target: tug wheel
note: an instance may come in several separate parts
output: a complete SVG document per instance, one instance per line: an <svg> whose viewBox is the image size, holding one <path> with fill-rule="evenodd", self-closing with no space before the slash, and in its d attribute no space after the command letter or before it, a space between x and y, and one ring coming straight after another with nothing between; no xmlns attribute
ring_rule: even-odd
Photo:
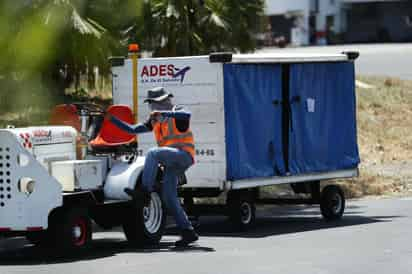
<svg viewBox="0 0 412 274"><path fill-rule="evenodd" d="M158 192L151 192L150 203L146 206L144 206L141 201L133 200L129 208L123 225L123 229L126 237L130 244L137 246L157 245L160 241L164 231L166 222L166 213L164 209L162 200Z"/></svg>
<svg viewBox="0 0 412 274"><path fill-rule="evenodd" d="M52 240L54 246L60 249L67 250L74 250L83 249L90 245L92 238L92 227L91 220L87 212L87 210L79 208L75 208L73 209L63 210L53 218L53 221L49 228Z"/></svg>

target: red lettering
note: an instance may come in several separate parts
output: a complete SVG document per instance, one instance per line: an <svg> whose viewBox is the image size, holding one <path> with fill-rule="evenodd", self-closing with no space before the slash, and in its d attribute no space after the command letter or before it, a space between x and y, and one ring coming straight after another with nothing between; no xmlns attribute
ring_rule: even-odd
<svg viewBox="0 0 412 274"><path fill-rule="evenodd" d="M145 77L166 76L173 76L175 72L175 68L173 64L168 64L170 65L163 65L155 66L157 65L145 66L143 67L141 73L141 77Z"/></svg>
<svg viewBox="0 0 412 274"><path fill-rule="evenodd" d="M33 136L36 137L50 137L51 135L51 131L41 130L36 130L33 132Z"/></svg>
<svg viewBox="0 0 412 274"><path fill-rule="evenodd" d="M147 66L144 66L141 73L141 77L145 76L148 77L149 76L149 72Z"/></svg>
<svg viewBox="0 0 412 274"><path fill-rule="evenodd" d="M167 75L172 76L174 75L174 65L171 64L167 66Z"/></svg>
<svg viewBox="0 0 412 274"><path fill-rule="evenodd" d="M160 65L159 68L159 75L162 76L166 76L166 65Z"/></svg>
<svg viewBox="0 0 412 274"><path fill-rule="evenodd" d="M158 67L154 65L153 65L151 66L150 67L150 76L157 76L158 72Z"/></svg>

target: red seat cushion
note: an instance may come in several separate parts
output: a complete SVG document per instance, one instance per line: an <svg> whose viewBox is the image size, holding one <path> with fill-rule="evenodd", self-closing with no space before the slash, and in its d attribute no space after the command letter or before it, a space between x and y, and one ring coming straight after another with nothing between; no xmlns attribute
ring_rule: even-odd
<svg viewBox="0 0 412 274"><path fill-rule="evenodd" d="M115 125L108 119L105 117L102 126L99 133L95 139L90 142L93 147L108 147L119 146L129 144L136 141L136 135L127 133L127 132L120 129ZM134 124L134 118L131 110L128 106L124 105L114 105L107 108L107 113L108 113L125 122L130 124Z"/></svg>
<svg viewBox="0 0 412 274"><path fill-rule="evenodd" d="M61 125L70 126L74 127L77 131L80 131L81 127L80 117L77 113L77 108L75 105L69 104L61 104L56 106L55 106L51 112L49 119L49 124L52 125Z"/></svg>

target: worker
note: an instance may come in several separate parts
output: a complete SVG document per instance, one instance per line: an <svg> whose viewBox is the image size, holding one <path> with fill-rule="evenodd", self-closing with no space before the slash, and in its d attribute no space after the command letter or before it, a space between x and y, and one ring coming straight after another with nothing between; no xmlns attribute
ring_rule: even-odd
<svg viewBox="0 0 412 274"><path fill-rule="evenodd" d="M173 215L177 225L181 232L181 239L174 244L178 247L186 246L198 240L198 236L182 207L177 194L178 176L186 171L194 162L194 140L192 132L190 129L190 112L185 111L181 106L173 105L171 99L173 95L169 93L162 87L149 89L144 103L148 103L151 112L150 116L146 122L135 125L131 125L120 120L113 116L108 117L116 126L125 131L132 134L138 134L153 131L158 147L153 148L148 151L146 158L142 176L142 189L146 200L150 201L150 194L154 189L159 163L164 167L164 180L162 188L162 194L166 207ZM133 196L130 189L126 189L125 192Z"/></svg>

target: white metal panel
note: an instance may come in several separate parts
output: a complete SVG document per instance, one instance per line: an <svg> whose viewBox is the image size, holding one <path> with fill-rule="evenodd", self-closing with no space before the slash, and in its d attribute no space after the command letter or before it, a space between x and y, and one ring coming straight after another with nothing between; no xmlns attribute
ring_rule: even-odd
<svg viewBox="0 0 412 274"><path fill-rule="evenodd" d="M55 161L59 161L76 160L76 152L73 148L73 143L62 143L60 144L38 145L33 146L33 153L37 161L44 166L50 174L50 164Z"/></svg>
<svg viewBox="0 0 412 274"><path fill-rule="evenodd" d="M196 160L196 164L207 162L221 162L222 160L225 156L225 151L224 151L219 143L200 143L195 146L196 153L195 160ZM139 151L139 155L146 155L146 154L149 150L150 149L156 145L152 144L154 145L148 144L142 144L140 143L138 150Z"/></svg>
<svg viewBox="0 0 412 274"><path fill-rule="evenodd" d="M223 141L219 135L220 131L218 122L207 123L203 122L199 122L193 121L191 126L194 136L196 144L209 143L214 143L221 144ZM144 144L151 144L155 145L154 137L153 133L139 134L139 143Z"/></svg>
<svg viewBox="0 0 412 274"><path fill-rule="evenodd" d="M67 126L45 126L41 127L33 127L19 128L9 129L8 131L15 135L16 138L19 142L25 149L31 153L33 153L33 148L38 145L43 145L66 144L70 143L72 146L70 149L75 152L76 150L76 143L77 131L73 127ZM49 152L53 153L55 152L59 152L58 148L61 148L57 145L56 149L49 147Z"/></svg>
<svg viewBox="0 0 412 274"><path fill-rule="evenodd" d="M74 160L70 161L59 161L51 163L51 169L50 174L54 177L62 184L63 191L67 191L72 192L76 190L93 190L97 189L101 186L103 182L102 171L102 162L99 160Z"/></svg>
<svg viewBox="0 0 412 274"><path fill-rule="evenodd" d="M348 59L347 54L334 54L312 53L292 53L281 52L269 54L265 53L259 54L251 54L233 55L232 59L232 63L293 63L316 62L326 62L347 61Z"/></svg>
<svg viewBox="0 0 412 274"><path fill-rule="evenodd" d="M97 160L101 162L101 167L102 165L101 172L101 178L105 179L109 170L109 160L110 156L108 155L92 155L88 154L85 158L87 160Z"/></svg>
<svg viewBox="0 0 412 274"><path fill-rule="evenodd" d="M114 163L106 179L104 186L105 199L122 200L129 200L132 198L124 192L125 187L126 188L134 189L139 175L144 165L145 157L138 157L134 162L130 164L127 162L118 162Z"/></svg>
<svg viewBox="0 0 412 274"><path fill-rule="evenodd" d="M224 180L220 180L219 178L225 178L225 169L222 169L222 166L226 166L226 163L222 162L199 162L194 165L187 170L186 175L188 180L188 184L183 187L209 188L218 188L222 189Z"/></svg>
<svg viewBox="0 0 412 274"><path fill-rule="evenodd" d="M56 179L49 175L46 169L34 158L32 154L23 147L17 137L12 130L0 130L0 169L2 173L0 176L0 227L15 230L27 230L28 227L38 227L47 228L48 224L48 215L51 210L62 205L62 187ZM19 181L23 178L30 178L35 181L34 193L28 194L19 191ZM25 159L24 164L18 164L19 159Z"/></svg>
<svg viewBox="0 0 412 274"><path fill-rule="evenodd" d="M217 116L210 115L210 113L217 113L223 111L223 107L221 103L206 103L198 104L200 103L195 104L183 104L187 110L191 112L192 115L191 122L197 123L198 122L212 122L216 123ZM148 116L150 112L147 105L139 105L139 121L141 122L146 121ZM176 102L180 102L175 99Z"/></svg>
<svg viewBox="0 0 412 274"><path fill-rule="evenodd" d="M200 56L196 57L164 58L139 59L139 122L145 121L149 113L148 106L142 103L149 89L161 85L174 95L173 102L183 106L192 113L191 126L194 136L197 153L196 158L196 163L187 173L189 186L193 186L212 187L220 187L226 178L226 163L224 123L223 82L223 66L219 63L209 63L209 56ZM114 67L113 99L115 104L125 104L132 107L132 69L130 60L126 60L124 67ZM149 133L139 135L139 148L141 155L145 154L150 147L156 146L153 135ZM169 67L176 73L185 71L184 78L180 76L174 77L166 72Z"/></svg>
<svg viewBox="0 0 412 274"><path fill-rule="evenodd" d="M206 85L199 88L194 87L186 88L186 92L178 92L182 87L175 84L169 84L165 85L160 83L159 86L168 86L167 91L171 92L174 96L174 101L186 106L197 105L201 102L205 104L209 104L213 103L218 104L217 99L217 91L213 85ZM139 111L141 110L148 109L146 104L143 103L143 102L147 95L147 90L151 87L145 87L142 84L143 88L139 90ZM128 105L132 106L132 94L129 93L124 95L128 103ZM152 85L153 87L157 85Z"/></svg>

